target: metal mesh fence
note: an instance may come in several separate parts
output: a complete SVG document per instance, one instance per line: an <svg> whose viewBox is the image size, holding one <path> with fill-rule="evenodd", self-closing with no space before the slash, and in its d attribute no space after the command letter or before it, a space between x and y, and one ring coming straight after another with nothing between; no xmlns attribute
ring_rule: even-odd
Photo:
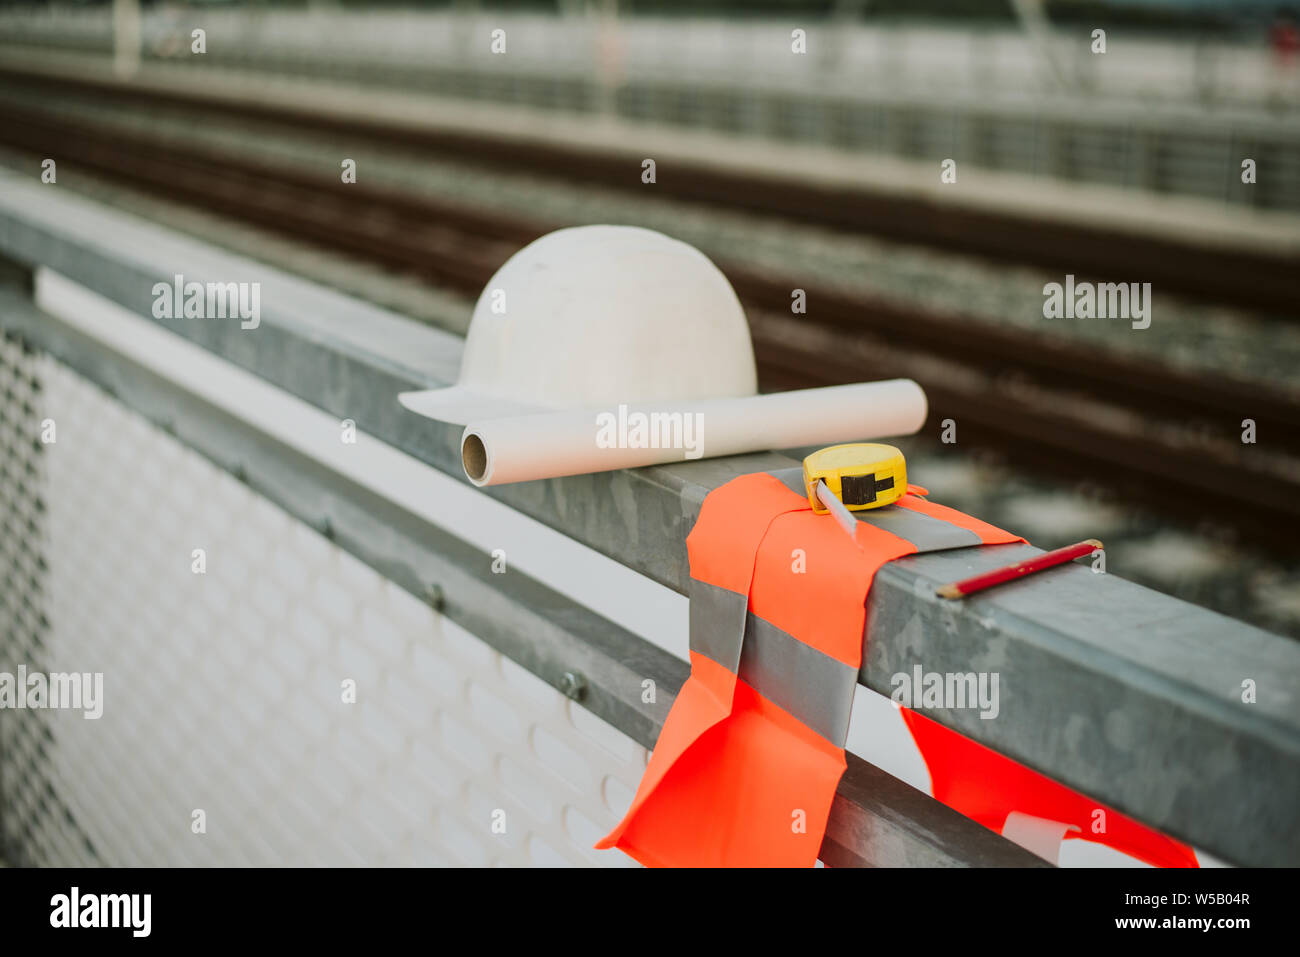
<svg viewBox="0 0 1300 957"><path fill-rule="evenodd" d="M6 339L0 351L0 570L3 583L0 671L103 673L103 714L95 720L74 709L0 709L0 834L8 863L38 865L628 865L623 855L589 849L626 808L644 767L647 751L254 492L63 365Z"/></svg>

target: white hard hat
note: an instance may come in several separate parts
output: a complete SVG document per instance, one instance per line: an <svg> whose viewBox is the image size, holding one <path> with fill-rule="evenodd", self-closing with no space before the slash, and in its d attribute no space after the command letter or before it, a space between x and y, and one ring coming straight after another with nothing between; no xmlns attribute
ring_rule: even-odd
<svg viewBox="0 0 1300 957"><path fill-rule="evenodd" d="M756 371L747 321L734 291L721 271L696 248L652 230L626 226L592 225L558 230L538 239L511 257L490 280L474 308L457 385L444 389L404 393L398 397L409 410L460 426L479 419L552 410L607 407L623 403L751 396L756 394Z"/></svg>

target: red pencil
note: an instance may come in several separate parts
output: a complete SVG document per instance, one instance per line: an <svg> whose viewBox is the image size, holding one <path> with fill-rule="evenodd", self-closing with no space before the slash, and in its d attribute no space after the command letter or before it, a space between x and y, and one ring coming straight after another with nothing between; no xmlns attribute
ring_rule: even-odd
<svg viewBox="0 0 1300 957"><path fill-rule="evenodd" d="M945 598L954 599L1004 583L1084 556L1104 547L1100 540L1091 539L1048 552L1034 558L997 569L960 581L944 585L936 590L936 595Z"/></svg>

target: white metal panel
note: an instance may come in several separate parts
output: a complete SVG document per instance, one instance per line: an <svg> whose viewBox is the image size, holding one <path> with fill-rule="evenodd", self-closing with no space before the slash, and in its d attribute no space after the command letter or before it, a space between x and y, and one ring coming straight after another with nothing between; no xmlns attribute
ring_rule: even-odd
<svg viewBox="0 0 1300 957"><path fill-rule="evenodd" d="M61 365L4 343L0 387L24 392L40 409L34 417L11 399L0 412L9 471L35 462L44 482L4 483L6 529L1 560L11 598L14 570L30 569L48 628L30 610L0 650L0 671L24 662L31 670L104 672L104 716L94 721L72 711L7 711L0 729L0 800L7 843L19 861L47 865L421 864L627 865L626 856L589 849L625 809L645 766L645 750ZM39 448L33 436L46 416L56 421L57 442ZM39 519L40 543L18 533L29 518ZM343 680L357 681L357 703L343 702ZM206 550L206 574L191 571L196 547ZM207 833L192 833L194 810L206 812ZM505 811L503 834L492 830L496 811ZM24 370L42 383L37 397Z"/></svg>

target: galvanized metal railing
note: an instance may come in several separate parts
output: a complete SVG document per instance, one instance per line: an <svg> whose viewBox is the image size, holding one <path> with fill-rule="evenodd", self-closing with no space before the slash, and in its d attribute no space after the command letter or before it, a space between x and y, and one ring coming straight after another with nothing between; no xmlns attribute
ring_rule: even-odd
<svg viewBox="0 0 1300 957"><path fill-rule="evenodd" d="M667 710L640 701L644 678L674 690L686 676L686 664L525 574L490 575L472 546L253 430L33 307L22 288L27 271L47 267L143 317L150 317L154 283L178 273L195 280L228 281L255 273L262 285L262 318L255 331L220 322L161 323L171 332L449 475L460 478L459 427L440 426L400 408L397 392L454 382L463 345L459 338L49 187L4 176L0 200L0 255L14 264L20 281L3 294L4 332L56 358L193 447L413 595L435 594L443 613L559 689L574 671L587 679L583 707L650 747ZM1230 863L1276 865L1300 862L1300 828L1294 804L1300 785L1300 644L1085 567L1068 566L988 597L952 604L934 597L935 585L1038 552L1030 546L999 546L970 553L930 553L893 562L876 575L860 683L888 697L891 676L921 662L930 671L965 673L979 663L1001 672L1000 719L986 722L970 709L931 710L931 718ZM736 475L794 464L776 453L498 487L484 492L682 595L689 581L684 542L707 492ZM853 759L835 806L822 857L829 863L946 864L1034 863L1037 859L858 759ZM1252 704L1241 699L1245 679L1258 689Z"/></svg>

